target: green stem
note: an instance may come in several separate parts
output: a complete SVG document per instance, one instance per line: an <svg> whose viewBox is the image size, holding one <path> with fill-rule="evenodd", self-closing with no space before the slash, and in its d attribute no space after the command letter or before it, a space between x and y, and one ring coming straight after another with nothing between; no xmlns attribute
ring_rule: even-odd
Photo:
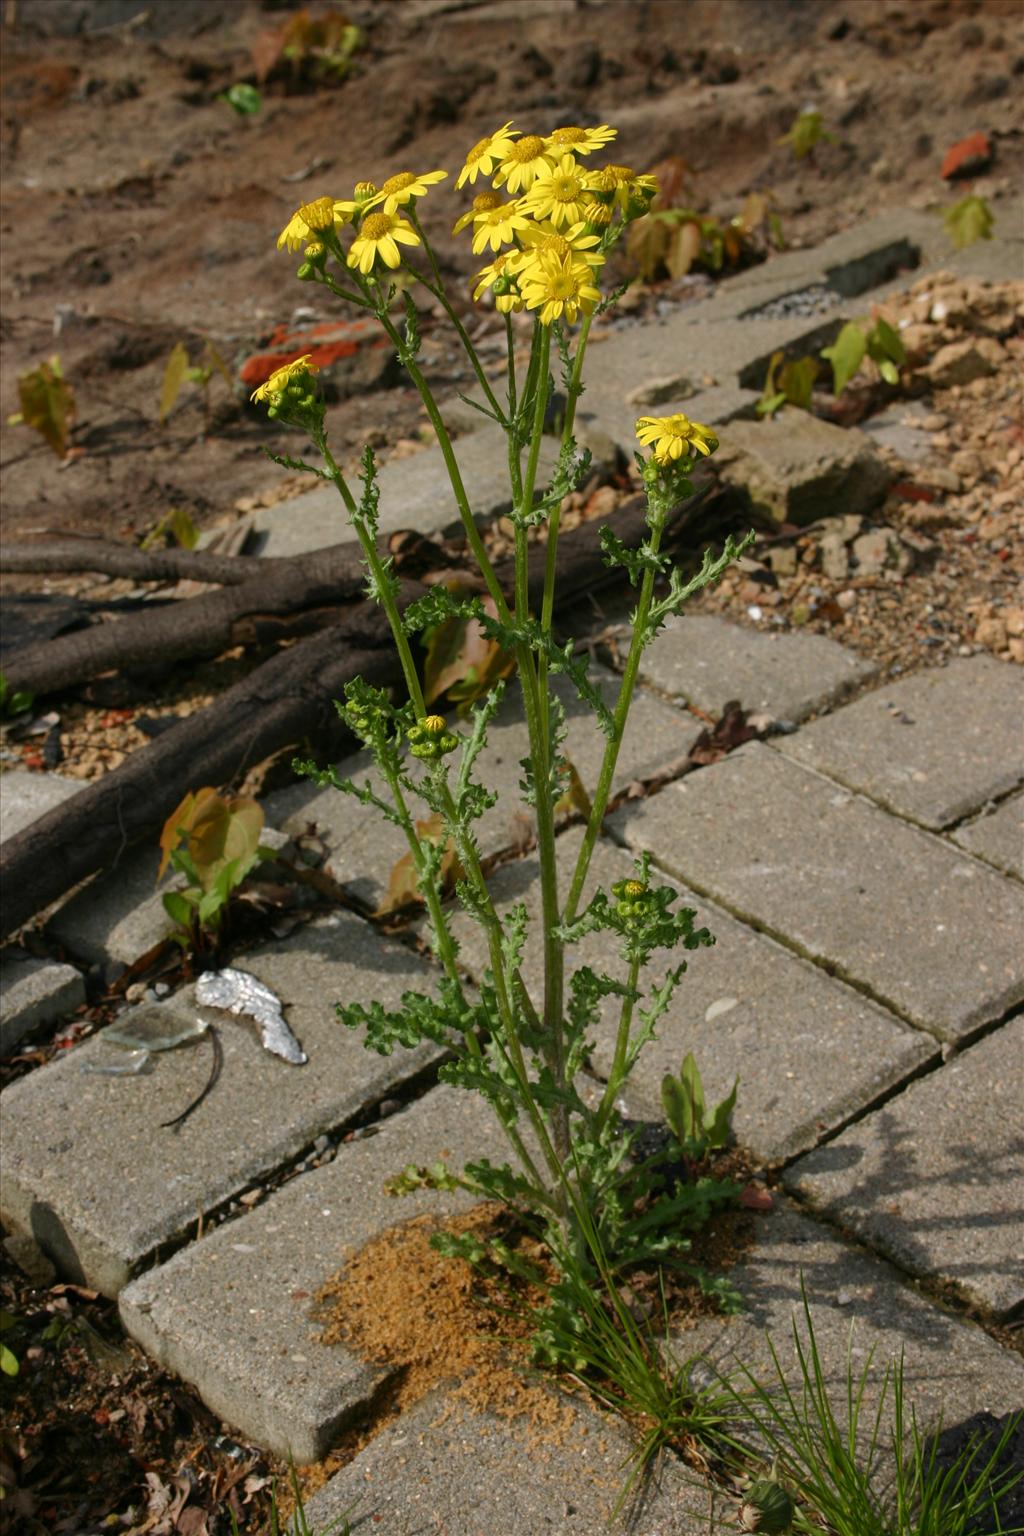
<svg viewBox="0 0 1024 1536"><path fill-rule="evenodd" d="M647 625L656 573L649 566L644 572L627 660L619 690L613 717L614 729L605 746L600 773L583 841L578 857L564 913L565 923L573 921L576 915L592 856L605 814L647 634ZM658 552L665 523L665 512L651 515L650 551L653 556Z"/></svg>
<svg viewBox="0 0 1024 1536"><path fill-rule="evenodd" d="M568 389L562 436L563 448L573 434L576 410L581 390L582 367L592 320L592 315L585 315L582 321ZM544 591L541 616L541 624L546 631L550 631L553 614L555 579L555 566L560 520L560 506L555 506L552 510L548 525L548 533Z"/></svg>
<svg viewBox="0 0 1024 1536"><path fill-rule="evenodd" d="M641 959L636 954L631 961L627 982L628 993L623 997L612 1065L604 1093L598 1109L595 1124L595 1134L601 1135L614 1106L615 1099L625 1075L625 1069L631 1029L635 995L638 983Z"/></svg>
<svg viewBox="0 0 1024 1536"><path fill-rule="evenodd" d="M495 415L501 422L505 419L485 373L477 352L460 318L452 306L445 291L434 252L415 214L410 211L410 219L414 227L419 233L434 275L433 284L406 259L405 264L410 272L443 307L457 334L480 384Z"/></svg>

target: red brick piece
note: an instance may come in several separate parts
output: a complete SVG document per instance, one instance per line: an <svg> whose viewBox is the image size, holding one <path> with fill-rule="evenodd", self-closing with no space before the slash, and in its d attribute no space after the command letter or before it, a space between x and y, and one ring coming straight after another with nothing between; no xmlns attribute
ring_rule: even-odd
<svg viewBox="0 0 1024 1536"><path fill-rule="evenodd" d="M979 131L970 135L950 148L946 153L942 163L941 174L943 179L952 180L980 174L988 169L992 161L992 148L988 135Z"/></svg>

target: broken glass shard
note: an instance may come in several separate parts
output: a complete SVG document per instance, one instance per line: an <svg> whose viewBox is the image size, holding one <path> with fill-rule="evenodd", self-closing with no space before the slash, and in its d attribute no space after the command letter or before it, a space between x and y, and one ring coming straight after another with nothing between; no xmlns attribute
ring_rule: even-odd
<svg viewBox="0 0 1024 1536"><path fill-rule="evenodd" d="M100 1031L100 1037L110 1043L130 1049L154 1052L173 1049L181 1045L197 1041L206 1033L208 1026L199 1016L184 1013L180 1008L157 1005L141 1005L124 1014L114 1023Z"/></svg>
<svg viewBox="0 0 1024 1536"><path fill-rule="evenodd" d="M125 1052L119 1061L107 1063L88 1061L83 1062L80 1069L83 1073L108 1076L120 1076L137 1075L147 1070L150 1060L150 1051L142 1049Z"/></svg>
<svg viewBox="0 0 1024 1536"><path fill-rule="evenodd" d="M270 989L249 973L230 967L217 972L207 972L198 979L195 990L197 1002L203 1006L219 1008L237 1014L245 1014L260 1024L263 1048L293 1064L305 1064L309 1058L299 1045L284 1018L280 1001Z"/></svg>

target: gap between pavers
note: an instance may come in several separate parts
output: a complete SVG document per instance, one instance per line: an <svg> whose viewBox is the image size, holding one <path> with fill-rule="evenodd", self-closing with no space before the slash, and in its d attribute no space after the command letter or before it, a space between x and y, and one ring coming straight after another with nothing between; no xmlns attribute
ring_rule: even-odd
<svg viewBox="0 0 1024 1536"><path fill-rule="evenodd" d="M944 1039L958 1039L1001 1017L1024 996L1024 893L1018 885L934 835L910 825L761 743L749 743L719 762L666 787L659 795L629 803L609 819L609 828L631 848L646 849L671 874L871 994L916 1026Z"/></svg>
<svg viewBox="0 0 1024 1536"><path fill-rule="evenodd" d="M973 854L1000 869L1024 881L1024 791L1008 797L995 807L952 833L953 840Z"/></svg>
<svg viewBox="0 0 1024 1536"><path fill-rule="evenodd" d="M977 1326L938 1306L913 1287L884 1260L849 1243L781 1197L772 1213L756 1217L757 1234L752 1248L728 1274L744 1299L746 1311L736 1316L700 1319L694 1327L673 1332L670 1345L680 1361L698 1355L743 1385L743 1365L767 1386L774 1380L766 1329L779 1355L787 1383L799 1399L799 1371L793 1337L794 1322L807 1348L803 1289L837 1420L846 1425L846 1370L849 1361L857 1379L870 1361L864 1428L871 1433L882 1377L903 1355L908 1404L915 1405L920 1431L954 1425L980 1410L998 1415L1019 1409L1024 1398L1024 1361ZM891 1391L881 1422L882 1446L887 1448L893 1409Z"/></svg>
<svg viewBox="0 0 1024 1536"><path fill-rule="evenodd" d="M833 1142L800 1159L785 1175L786 1183L824 1213L894 1260L903 1270L930 1279L955 1283L966 1296L996 1316L1008 1316L1024 1302L1024 1070L1024 1019L1019 1018L972 1045L846 1131Z"/></svg>
<svg viewBox="0 0 1024 1536"><path fill-rule="evenodd" d="M741 627L714 616L685 616L670 619L655 644L643 654L640 677L652 687L717 717L728 700L737 699L748 712L766 712L774 719L799 723L809 714L835 704L876 675L877 667L829 638L813 634L775 633Z"/></svg>
<svg viewBox="0 0 1024 1536"><path fill-rule="evenodd" d="M956 658L943 667L922 671L897 683L888 683L854 701L835 714L816 720L795 735L775 742L781 752L929 829L943 830L1024 781L1024 673L992 657Z"/></svg>
<svg viewBox="0 0 1024 1536"><path fill-rule="evenodd" d="M559 1439L545 1437L544 1429L508 1420L436 1391L384 1429L359 1455L306 1503L306 1518L317 1531L348 1515L354 1531L379 1527L390 1536L419 1536L442 1531L457 1536L689 1536L735 1536L737 1506L667 1451L616 1520L614 1507L631 1469L627 1462L637 1443L620 1422L575 1399L575 1420Z"/></svg>
<svg viewBox="0 0 1024 1536"><path fill-rule="evenodd" d="M631 1115L663 1122L660 1087L664 1074L679 1072L684 1053L693 1050L711 1103L726 1097L737 1075L741 1080L733 1123L737 1140L761 1162L777 1165L812 1146L937 1058L936 1044L850 989L682 887L677 906L693 906L698 926L708 926L717 944L685 955L689 968L657 1030L657 1038L646 1045L630 1077L625 1099ZM501 911L520 899L539 914L539 878L536 854L494 870L487 883ZM595 849L586 896L634 873L633 858L604 840ZM591 934L570 950L570 965L586 964L625 979L626 971L608 934ZM462 962L479 978L489 962L479 926L459 912L452 917ZM593 1069L606 1079L612 1063L618 1011L610 999L594 1032ZM531 926L524 956L524 977L537 1004L543 1000L543 958L538 921ZM557 839L562 899L566 894L583 831L572 828ZM682 950L656 953L647 976L659 982L667 968L685 956Z"/></svg>
<svg viewBox="0 0 1024 1536"><path fill-rule="evenodd" d="M434 444L406 458L385 460L376 479L379 493L379 531L386 535L407 528L424 535L457 532L462 526L441 448ZM252 528L259 541L257 552L263 556L285 557L314 551L352 537L346 508L333 484L318 484L315 489L255 512ZM481 523L509 510L511 504L505 434L479 416L480 427L456 438L453 447L474 519ZM538 472L540 485L550 478L558 458L558 440L547 436L542 439ZM360 480L353 474L349 485L358 500Z"/></svg>
<svg viewBox="0 0 1024 1536"><path fill-rule="evenodd" d="M252 1212L224 1224L130 1284L118 1299L123 1326L153 1357L191 1383L211 1409L249 1439L302 1463L322 1458L347 1420L367 1405L390 1371L363 1361L341 1345L322 1345L313 1312L315 1292L343 1265L346 1256L389 1227L428 1213L445 1215L470 1208L476 1201L463 1192L420 1191L399 1199L384 1193L385 1181L411 1163L428 1164L442 1158L457 1170L474 1157L504 1162L508 1147L492 1112L479 1096L442 1085L379 1124L374 1133L340 1146L334 1162L293 1179ZM376 1059L353 1037L353 1047Z"/></svg>
<svg viewBox="0 0 1024 1536"><path fill-rule="evenodd" d="M233 963L257 976L279 996L288 1022L310 1059L305 1066L291 1065L263 1050L253 1021L212 1011L224 1050L221 1078L198 1109L178 1128L161 1128L199 1095L211 1072L210 1041L159 1054L149 1075L111 1077L82 1073L82 1065L115 1063L125 1055L98 1037L10 1086L1 1097L4 1131L3 1221L13 1230L31 1234L67 1277L113 1296L160 1246L176 1241L245 1187L295 1159L318 1135L332 1130L430 1068L442 1055L432 1044L384 1058L372 1054L334 1016L335 1001L377 1000L393 1008L408 989L433 990L432 972L413 953L346 912L325 916ZM186 1018L195 1017L191 987L167 1005Z"/></svg>
<svg viewBox="0 0 1024 1536"><path fill-rule="evenodd" d="M0 953L0 1057L11 1054L21 1040L36 1026L54 1022L67 1016L86 1001L84 978L73 966L34 958L8 949Z"/></svg>
<svg viewBox="0 0 1024 1536"><path fill-rule="evenodd" d="M266 816L295 837L313 822L329 847L325 870L367 905L376 907L383 900L392 866L409 851L401 829L385 821L378 810L334 789L320 790L307 781L275 792L265 801ZM486 857L522 846L534 833L533 811L521 798L522 761L529 751L519 684L512 678L506 697L488 732L488 742L476 763L476 779L498 795L498 803L483 815L475 829L481 853ZM641 689L636 692L612 787L616 792L684 757L705 727L695 717ZM549 679L566 712L567 733L564 749L590 795L595 791L606 740L589 705L581 700L569 678L558 674ZM339 763L338 770L361 787L369 781L386 794L386 787L368 752ZM620 680L603 667L590 667L588 676L612 707ZM412 809L416 818L427 818L429 811L421 803ZM467 728L454 719L449 723L465 732Z"/></svg>

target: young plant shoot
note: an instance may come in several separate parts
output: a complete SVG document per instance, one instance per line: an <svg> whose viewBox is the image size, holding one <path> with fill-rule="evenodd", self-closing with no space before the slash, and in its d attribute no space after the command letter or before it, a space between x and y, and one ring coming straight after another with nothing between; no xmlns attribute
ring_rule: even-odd
<svg viewBox="0 0 1024 1536"><path fill-rule="evenodd" d="M509 1141L507 1164L405 1170L397 1186L453 1182L511 1206L543 1238L569 1295L582 1279L611 1292L624 1266L684 1258L689 1236L733 1190L707 1177L680 1181L668 1171L679 1152L640 1157L618 1107L627 1078L682 981L688 953L714 941L643 859L607 892L587 884L644 650L693 593L715 582L744 546L729 539L686 580L660 547L669 513L690 495L693 466L719 446L711 430L680 415L640 419L637 461L647 499L647 537L634 549L603 528L604 556L635 588L632 637L615 701L609 707L570 644L555 640L555 576L561 506L588 473L589 454L577 447L574 428L592 319L617 296L602 296L602 274L610 249L651 204L656 181L619 164L593 165L616 135L611 127L562 126L543 136L505 124L471 148L455 180L473 199L454 224L484 263L471 282L475 301L491 303L505 320L508 362L502 385L493 384L446 289L421 215L446 171L399 171L380 186L358 181L350 197L320 196L295 210L277 244L301 255L298 276L376 318L421 398L450 475L452 494L488 600L435 588L403 609L399 581L378 550L378 487L374 454L366 447L358 488L351 485L328 445L324 408L309 355L287 363L254 393L278 422L306 432L320 462L284 461L332 481L363 550L369 589L389 620L405 683L401 702L360 680L350 685L338 712L375 759L380 779L364 788L308 763L299 770L373 805L406 836L440 977L435 995L409 993L395 1012L371 998L337 1007L342 1021L382 1055L429 1040L449 1052L442 1079L488 1100ZM531 813L540 873L539 910L496 908L482 865L476 826L496 799L477 769L506 684L498 681L461 724L428 708L414 654L415 637L450 620L471 620L514 661L529 738L521 791ZM453 443L420 360L418 294L447 318L480 386L477 406L504 431L515 543L514 591L503 590L477 526ZM572 773L563 751L566 718L549 679L567 673L603 738L603 758L580 843L555 838L555 815ZM460 971L442 870L457 860L456 902L483 933L490 966L480 987L469 986ZM610 1007L617 1013L612 1065L602 1094L586 1094L581 1079L599 1017ZM553 369L564 397L559 454L549 484L539 474L542 435L554 386ZM546 528L546 576L540 603L529 601L528 531ZM573 959L577 944L594 933L615 962L600 972ZM529 930L539 933L544 983L532 992L523 961ZM513 314L533 317L528 362L515 345ZM560 876L557 856L571 846L574 854Z"/></svg>

